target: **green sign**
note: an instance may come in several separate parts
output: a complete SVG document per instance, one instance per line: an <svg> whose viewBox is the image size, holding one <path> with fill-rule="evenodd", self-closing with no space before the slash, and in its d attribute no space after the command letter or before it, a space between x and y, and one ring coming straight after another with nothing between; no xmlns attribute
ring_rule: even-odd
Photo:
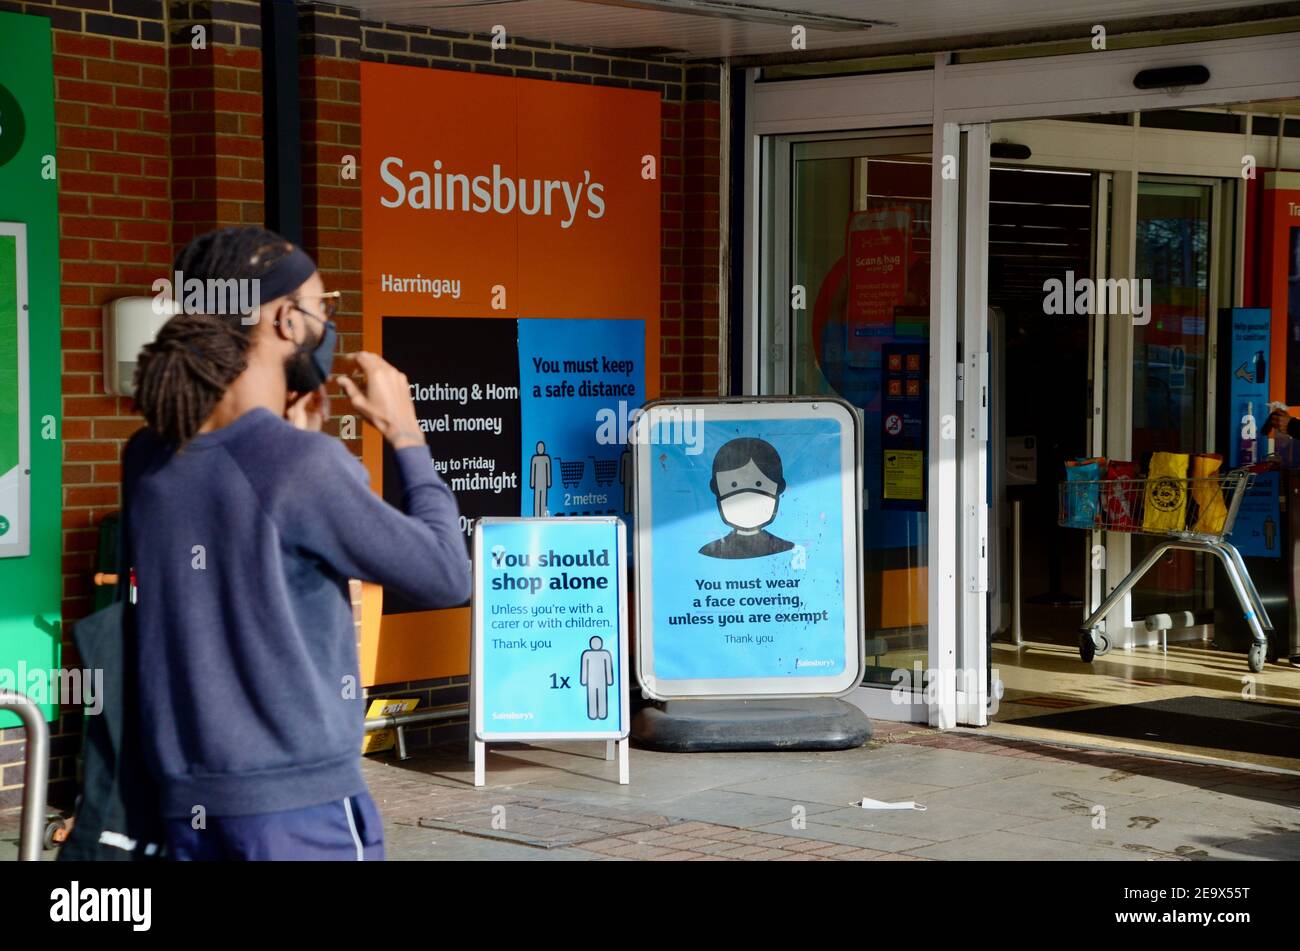
<svg viewBox="0 0 1300 951"><path fill-rule="evenodd" d="M60 662L62 582L62 447L58 213L58 184L51 158L56 154L52 45L49 19L0 11L0 682L32 694L52 720L58 711L40 673L58 669ZM8 711L0 713L0 729L18 726L18 719ZM25 671L26 684L15 681Z"/></svg>
<svg viewBox="0 0 1300 951"><path fill-rule="evenodd" d="M0 82L0 166L4 165L17 155L24 139L25 123L22 110L14 95Z"/></svg>

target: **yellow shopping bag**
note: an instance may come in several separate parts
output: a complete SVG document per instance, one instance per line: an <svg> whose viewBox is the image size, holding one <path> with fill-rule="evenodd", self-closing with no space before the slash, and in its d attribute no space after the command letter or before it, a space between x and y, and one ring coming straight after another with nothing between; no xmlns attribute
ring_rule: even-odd
<svg viewBox="0 0 1300 951"><path fill-rule="evenodd" d="M1188 498L1187 479L1189 456L1184 453L1154 452L1149 466L1144 508L1143 530L1156 533L1177 532L1185 529Z"/></svg>
<svg viewBox="0 0 1300 951"><path fill-rule="evenodd" d="M1216 454L1197 454L1192 460L1192 483L1192 500L1197 509L1193 532L1221 536L1226 521L1227 511L1218 475L1222 462L1222 457Z"/></svg>

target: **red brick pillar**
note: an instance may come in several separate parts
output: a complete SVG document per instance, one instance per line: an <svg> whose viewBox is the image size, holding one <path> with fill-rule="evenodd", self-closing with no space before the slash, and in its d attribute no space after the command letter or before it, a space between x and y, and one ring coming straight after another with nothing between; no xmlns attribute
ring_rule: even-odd
<svg viewBox="0 0 1300 951"><path fill-rule="evenodd" d="M721 234L720 229L720 174L721 170L720 69L715 63L686 66L686 94L683 134L683 238L682 261L683 337L682 374L683 392L689 395L717 395L719 391L720 331L719 286Z"/></svg>
<svg viewBox="0 0 1300 951"><path fill-rule="evenodd" d="M684 323L683 297L684 223L683 128L683 102L679 99L665 99L662 104L660 177L661 181L661 344L660 372L661 394L664 398L686 394L683 375Z"/></svg>
<svg viewBox="0 0 1300 951"><path fill-rule="evenodd" d="M264 220L264 185L260 5L252 0L228 0L219 4L178 2L171 4L169 60L172 127L174 240L179 247L203 231L236 224L261 224Z"/></svg>
<svg viewBox="0 0 1300 951"><path fill-rule="evenodd" d="M327 288L344 292L336 322L340 333L340 351L353 353L361 347L360 24L357 12L327 5L303 4L299 13L300 93L303 199L303 247L315 258ZM350 159L350 172L345 172L345 159ZM353 446L359 453L359 440Z"/></svg>

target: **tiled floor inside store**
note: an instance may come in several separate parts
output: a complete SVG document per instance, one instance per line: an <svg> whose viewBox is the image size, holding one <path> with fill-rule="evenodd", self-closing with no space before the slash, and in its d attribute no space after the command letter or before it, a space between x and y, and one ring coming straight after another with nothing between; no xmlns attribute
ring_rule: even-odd
<svg viewBox="0 0 1300 951"><path fill-rule="evenodd" d="M1105 705L1149 703L1181 698L1206 697L1231 702L1246 701L1294 708L1300 716L1300 668L1285 660L1267 664L1259 674L1249 672L1245 655L1211 649L1204 641L1169 643L1167 654L1158 646L1112 651L1088 664L1082 663L1076 646L1028 642L1021 648L995 643L992 658L1005 689L990 729L999 735L1036 740L1083 742L1107 748L1136 750L1218 762L1259 765L1300 772L1300 729L1292 755L1276 755L1190 743L1172 743L1148 736L1117 738L1044 729L1011 722L1055 712L1077 711Z"/></svg>

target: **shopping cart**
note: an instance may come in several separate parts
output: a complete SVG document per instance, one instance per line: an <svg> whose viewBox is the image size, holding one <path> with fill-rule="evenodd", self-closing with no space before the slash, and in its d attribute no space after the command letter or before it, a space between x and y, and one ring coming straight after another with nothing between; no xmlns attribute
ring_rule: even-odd
<svg viewBox="0 0 1300 951"><path fill-rule="evenodd" d="M559 460L561 478L564 488L574 488L581 482L585 468L586 462L581 460L571 461Z"/></svg>
<svg viewBox="0 0 1300 951"><path fill-rule="evenodd" d="M611 460L599 460L589 456L592 460L595 477L598 486L608 486L617 478L619 462L617 459Z"/></svg>
<svg viewBox="0 0 1300 951"><path fill-rule="evenodd" d="M1241 501L1255 478L1253 472L1236 470L1221 476L1182 479L1171 477L1068 481L1060 484L1058 523L1061 527L1149 535L1162 540L1111 592L1081 626L1080 654L1085 663L1110 650L1111 642L1101 625L1108 615L1168 550L1178 549L1214 555L1221 562L1242 609L1254 641L1248 652L1248 666L1253 673L1263 670L1268 644L1265 632L1274 628L1238 550L1224 539L1231 533Z"/></svg>

